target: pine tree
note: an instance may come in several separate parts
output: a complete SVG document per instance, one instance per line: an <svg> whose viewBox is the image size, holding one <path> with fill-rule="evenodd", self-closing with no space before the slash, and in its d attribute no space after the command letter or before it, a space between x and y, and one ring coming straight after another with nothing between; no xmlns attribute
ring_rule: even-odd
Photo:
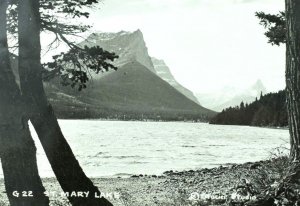
<svg viewBox="0 0 300 206"><path fill-rule="evenodd" d="M19 71L22 97L13 99L21 100L20 104L23 112L19 112L20 115L16 115L17 119L27 131L26 136L18 133L19 142L14 141L12 146L16 147L23 142L27 140L27 144L21 144L24 148L17 150L9 147L8 153L3 152L1 157L4 161L3 167L6 178L6 187L8 192L21 188L30 189L40 195L40 198L31 198L23 202L21 197L16 201L9 196L12 205L26 205L30 206L41 205L47 205L49 200L42 194L44 190L37 172L35 152L35 148L28 129L28 120L30 119L36 131L48 158L52 168L62 188L66 192L77 191L89 191L91 195L87 198L70 197L69 199L72 205L85 205L89 206L106 205L112 205L105 198L95 198L95 193L100 194L98 188L93 185L92 181L87 178L76 159L62 133L53 110L46 97L42 80L60 75L63 80L66 80L66 84L73 87L77 86L79 90L85 88L88 80L87 71L89 69L97 73L101 71L105 71L109 69L117 69L110 62L117 58L116 54L105 51L101 48L97 47L88 48L88 47L81 48L68 40L67 35L76 35L87 30L89 26L74 25L63 22L58 18L54 16L56 12L67 16L77 17L88 16L89 14L83 11L83 7L97 4L98 0L68 0L70 1L59 0L54 2L34 0L10 1L8 21L9 21L8 33L17 39L19 51ZM54 56L53 62L41 66L41 56L40 33L46 30L52 32L56 35L55 41L66 43L70 48L69 52ZM10 67L6 66L1 69L8 69L0 75L7 80L13 80L1 87L5 91L17 91L20 89L10 90L10 87L17 85ZM6 35L7 31L5 30L6 8L1 7L1 25L3 37ZM26 171L31 175L27 176L25 170L13 170L14 166L18 163L27 167ZM1 38L2 43L8 52L7 43L7 38ZM0 58L4 58L7 65L8 53L1 53ZM18 113L17 106L6 101L4 105L14 106L14 110ZM20 178L14 178L24 171L24 181ZM75 66L67 68L63 66L71 63ZM29 158L28 162L22 162L25 158ZM73 75L69 80L66 75ZM18 124L11 123L10 125L18 126ZM15 179L15 181L9 181Z"/></svg>
<svg viewBox="0 0 300 206"><path fill-rule="evenodd" d="M276 44L274 45L286 44L287 48L286 63L286 74L287 96L289 119L290 130L291 136L291 158L294 160L300 160L300 150L296 148L300 148L298 144L300 141L300 130L294 128L299 128L300 121L297 112L299 109L298 101L299 93L299 83L295 77L298 75L299 70L297 61L300 54L298 54L298 43L299 39L297 37L298 33L299 16L298 6L299 2L292 0L286 0L286 11L280 13L276 15L268 14L261 12L256 13L257 17L260 19L260 23L267 29L266 35L269 39L269 43Z"/></svg>
<svg viewBox="0 0 300 206"><path fill-rule="evenodd" d="M299 112L300 104L300 78L299 80L300 73L300 1L296 0L285 0L286 10L284 14L282 11L281 15L267 15L263 13L259 13L258 17L262 20L262 22L268 30L266 34L270 43L279 45L286 42L286 89L287 109L290 133L290 143L291 147L290 152L290 165L285 175L275 190L275 194L270 194L265 198L251 205L264 205L268 206L274 205L276 199L276 205L299 205L299 191L296 189L299 188L300 170L300 110ZM273 187L270 191L274 191Z"/></svg>

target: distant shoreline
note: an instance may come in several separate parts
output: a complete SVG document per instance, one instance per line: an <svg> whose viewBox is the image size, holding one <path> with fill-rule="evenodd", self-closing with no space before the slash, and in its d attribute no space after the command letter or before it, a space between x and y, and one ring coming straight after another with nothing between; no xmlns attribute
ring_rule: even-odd
<svg viewBox="0 0 300 206"><path fill-rule="evenodd" d="M180 120L156 120L150 119L140 120L130 119L126 120L120 119L112 119L98 118L94 118L78 119L63 118L59 118L59 120L82 120L99 121L118 121L131 122L129 121L134 122L175 122L192 123L207 123L208 125L208 121L196 121L188 120L184 121Z"/></svg>
<svg viewBox="0 0 300 206"><path fill-rule="evenodd" d="M63 118L59 118L59 120L82 120L99 121L118 121L131 122L129 121L136 122L170 122L174 122L191 123L202 123L212 125L229 126L254 127L259 128L276 129L287 130L289 129L288 126L283 127L265 126L261 126L243 125L238 125L220 124L211 124L207 121L193 121L189 120L185 121L177 120L158 120L160 121L150 119L144 120L133 120L135 119L130 120L114 119L96 119L98 118L92 119L75 119Z"/></svg>

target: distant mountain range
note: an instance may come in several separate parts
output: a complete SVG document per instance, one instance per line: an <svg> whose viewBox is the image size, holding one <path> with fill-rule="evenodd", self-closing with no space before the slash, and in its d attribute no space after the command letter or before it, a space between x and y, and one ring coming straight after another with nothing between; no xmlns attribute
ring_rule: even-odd
<svg viewBox="0 0 300 206"><path fill-rule="evenodd" d="M261 93L263 94L267 94L268 92L261 80L257 80L257 82L249 88L241 91L235 88L224 88L222 91L211 94L207 93L208 94L196 94L197 97L202 106L213 110L219 112L229 107L233 107L239 105L242 101L245 103L250 103L254 101L255 101L255 99L260 97Z"/></svg>
<svg viewBox="0 0 300 206"><path fill-rule="evenodd" d="M80 92L74 89L60 85L58 78L48 83L45 83L46 92L57 114L61 118L105 118L128 119L145 119L168 120L206 120L215 115L215 112L200 106L196 98L193 93L179 84L174 78L164 61L150 57L141 30L133 32L105 33L96 33L92 34L84 41L79 44L79 46L94 46L98 45L108 51L114 52L120 56L114 63L119 69L98 75L93 75L93 80L88 83L88 88Z"/></svg>

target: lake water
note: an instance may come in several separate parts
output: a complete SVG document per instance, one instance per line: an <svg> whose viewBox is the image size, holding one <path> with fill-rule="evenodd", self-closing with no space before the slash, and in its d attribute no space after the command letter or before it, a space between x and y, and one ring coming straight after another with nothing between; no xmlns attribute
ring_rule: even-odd
<svg viewBox="0 0 300 206"><path fill-rule="evenodd" d="M60 120L59 122L65 136L84 170L88 176L96 177L105 176L125 176L131 174L160 174L167 170L182 170L197 169L205 167L213 167L228 163L241 163L266 159L270 157L275 148L282 147L288 147L289 135L288 130L251 127L237 126L228 126L212 125L201 123L167 122L102 121L92 120ZM38 150L38 163L41 176L45 177L54 175L39 142L35 133L33 131L33 136L36 142Z"/></svg>

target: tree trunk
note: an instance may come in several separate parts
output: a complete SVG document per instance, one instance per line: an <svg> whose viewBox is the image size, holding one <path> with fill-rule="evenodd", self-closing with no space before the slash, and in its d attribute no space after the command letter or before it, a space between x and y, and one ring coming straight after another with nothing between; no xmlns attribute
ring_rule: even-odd
<svg viewBox="0 0 300 206"><path fill-rule="evenodd" d="M103 198L95 198L95 194L101 195L98 188L94 186L91 180L86 176L75 157L70 147L64 137L59 126L57 119L50 104L48 102L43 86L41 74L40 51L40 25L39 2L38 0L20 0L19 5L19 70L20 80L22 93L27 97L27 103L30 109L31 107L30 119L37 133L53 170L62 188L66 192L89 191L89 198L72 197L68 197L72 205L85 206L108 206L113 205Z"/></svg>
<svg viewBox="0 0 300 206"><path fill-rule="evenodd" d="M7 1L0 0L0 91L1 95L0 104L0 154L4 176L5 186L9 201L12 206L43 206L49 205L49 200L44 194L45 190L39 177L36 158L36 150L33 139L32 139L22 106L21 95L18 86L15 81L14 76L10 67L8 45L7 45L6 22ZM18 192L20 196L16 197L12 195L14 191ZM31 195L34 197L21 197L24 195Z"/></svg>
<svg viewBox="0 0 300 206"><path fill-rule="evenodd" d="M286 55L286 68L287 102L289 122L291 149L290 157L292 161L296 162L300 162L300 1L296 0L286 0L286 8L287 30Z"/></svg>
<svg viewBox="0 0 300 206"><path fill-rule="evenodd" d="M286 29L287 27L286 36L286 82L287 102L290 136L290 146L291 144L290 157L291 163L287 169L285 177L281 180L279 185L276 189L276 191L270 199L269 203L266 197L263 203L268 203L267 206L272 206L275 199L276 199L278 205L295 205L299 205L298 198L299 193L298 189L300 184L300 0L285 0L286 8ZM252 204L245 204L251 206L258 206L262 205L260 201L256 201Z"/></svg>
<svg viewBox="0 0 300 206"><path fill-rule="evenodd" d="M20 120L20 115L18 115L11 121L10 119L9 121L5 120L8 124L5 131L1 130L1 141L2 145L6 149L1 151L1 159L5 183L6 192L11 206L49 206L49 199L44 195L45 190L43 186L40 178L38 174L38 170L36 160L36 149L33 141L31 137L28 125ZM17 197L12 194L17 191ZM16 109L16 106L11 109ZM15 115L17 114L13 113L10 114Z"/></svg>

